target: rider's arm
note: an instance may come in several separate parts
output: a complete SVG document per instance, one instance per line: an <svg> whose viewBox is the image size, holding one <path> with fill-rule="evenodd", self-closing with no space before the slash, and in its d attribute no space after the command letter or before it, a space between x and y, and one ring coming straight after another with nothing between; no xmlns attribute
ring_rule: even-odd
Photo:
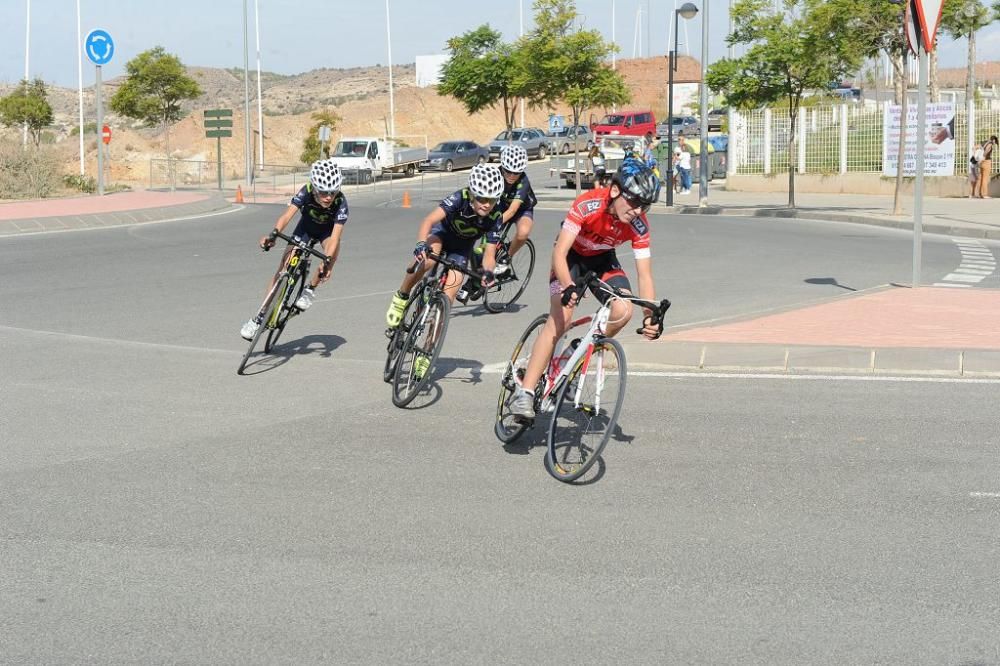
<svg viewBox="0 0 1000 666"><path fill-rule="evenodd" d="M578 233L578 229L568 229L563 227L560 231L553 249L551 263L552 269L564 289L574 285L568 264L567 256Z"/></svg>
<svg viewBox="0 0 1000 666"><path fill-rule="evenodd" d="M430 232L432 227L445 219L446 213L443 208L437 207L427 215L421 223L418 231L417 242L425 242Z"/></svg>
<svg viewBox="0 0 1000 666"><path fill-rule="evenodd" d="M505 212L503 213L502 220L505 223L512 219L522 207L523 203L520 199L515 198L511 203Z"/></svg>
<svg viewBox="0 0 1000 666"><path fill-rule="evenodd" d="M275 229L281 232L283 232L285 228L295 215L299 212L299 208L294 205L289 205L284 213L280 216L275 224Z"/></svg>

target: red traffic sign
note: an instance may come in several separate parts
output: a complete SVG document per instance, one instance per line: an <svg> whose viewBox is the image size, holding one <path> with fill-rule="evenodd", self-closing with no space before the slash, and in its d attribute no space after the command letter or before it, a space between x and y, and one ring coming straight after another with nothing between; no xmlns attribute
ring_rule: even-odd
<svg viewBox="0 0 1000 666"><path fill-rule="evenodd" d="M915 19L920 28L924 50L929 53L933 51L935 47L936 36L940 22L944 0L913 0L913 6L916 14Z"/></svg>
<svg viewBox="0 0 1000 666"><path fill-rule="evenodd" d="M103 143L109 144L111 140L111 128L107 125L103 125L101 134Z"/></svg>

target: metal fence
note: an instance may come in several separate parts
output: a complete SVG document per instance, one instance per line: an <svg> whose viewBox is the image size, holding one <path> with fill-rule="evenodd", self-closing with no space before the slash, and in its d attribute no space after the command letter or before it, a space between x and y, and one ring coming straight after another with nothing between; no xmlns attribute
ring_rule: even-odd
<svg viewBox="0 0 1000 666"><path fill-rule="evenodd" d="M736 115L729 138L733 145L736 174L774 174L788 171L790 158L798 173L832 174L853 172L882 173L884 105L841 104L800 108L796 124L796 155L788 155L788 145L791 122L785 110L762 109ZM1000 110L983 104L957 109L955 119L955 175L968 174L969 160L969 127L972 122L977 145L1000 130ZM994 160L993 173L1000 173L1000 160Z"/></svg>

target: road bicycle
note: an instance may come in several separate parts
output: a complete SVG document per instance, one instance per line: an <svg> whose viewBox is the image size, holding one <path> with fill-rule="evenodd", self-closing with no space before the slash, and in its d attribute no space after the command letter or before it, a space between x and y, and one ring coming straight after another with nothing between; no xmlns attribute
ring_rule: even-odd
<svg viewBox="0 0 1000 666"><path fill-rule="evenodd" d="M657 303L637 298L601 280L591 271L563 293L563 303L568 304L573 293L579 299L586 288L593 287L609 294L607 301L600 306L595 314L579 318L570 323L562 339L563 345L552 354L546 371L534 388L536 414L552 414L547 430L545 465L548 472L559 481L572 482L584 475L599 458L613 433L623 404L627 375L625 352L617 340L605 336L613 301L627 300L651 311L650 320L662 330L664 316L671 303L666 298ZM507 400L521 386L535 340L541 333L549 315L541 315L531 322L518 341L502 374L494 433L505 443L511 443L524 433L533 423L518 420L508 412ZM589 324L587 332L577 338L572 336L573 330Z"/></svg>
<svg viewBox="0 0 1000 666"><path fill-rule="evenodd" d="M402 408L409 404L428 384L446 336L451 305L445 290L451 270L458 271L472 278L482 280L482 274L452 261L445 256L429 251L425 255L434 262L434 266L412 290L400 324L396 327L387 329L386 334L389 339L383 377L384 381L392 383L392 400L394 405ZM419 259L406 270L411 275L421 263Z"/></svg>
<svg viewBox="0 0 1000 666"><path fill-rule="evenodd" d="M511 242L511 229L516 230L516 222L508 221L502 226L496 252L496 266L506 265L508 268L495 276L495 282L484 290L476 280L468 281L464 286L472 301L482 295L486 309L493 313L499 313L505 310L520 297L526 288L531 277L535 263L535 246L529 238L512 259L509 254ZM484 240L474 249L469 266L475 270L481 270L482 254L486 244Z"/></svg>
<svg viewBox="0 0 1000 666"><path fill-rule="evenodd" d="M270 233L272 240L280 238L288 242L291 249L289 256L277 273L273 284L256 315L261 323L249 344L237 371L241 376L260 338L265 334L264 353L270 353L277 343L289 320L302 311L295 305L307 282L309 273L310 254L327 263L329 259L324 253L314 249L312 245L316 242L311 239L298 239L274 230ZM264 251L270 250L269 245Z"/></svg>

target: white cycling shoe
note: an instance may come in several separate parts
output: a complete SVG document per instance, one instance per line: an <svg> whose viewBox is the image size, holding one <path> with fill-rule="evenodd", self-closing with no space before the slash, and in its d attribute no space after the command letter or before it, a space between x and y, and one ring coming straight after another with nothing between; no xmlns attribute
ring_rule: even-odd
<svg viewBox="0 0 1000 666"><path fill-rule="evenodd" d="M295 306L300 310L305 311L313 304L314 296L314 292L312 288L306 287L295 303Z"/></svg>
<svg viewBox="0 0 1000 666"><path fill-rule="evenodd" d="M249 319L242 327L240 333L241 337L247 341L251 341L261 325L253 319Z"/></svg>

